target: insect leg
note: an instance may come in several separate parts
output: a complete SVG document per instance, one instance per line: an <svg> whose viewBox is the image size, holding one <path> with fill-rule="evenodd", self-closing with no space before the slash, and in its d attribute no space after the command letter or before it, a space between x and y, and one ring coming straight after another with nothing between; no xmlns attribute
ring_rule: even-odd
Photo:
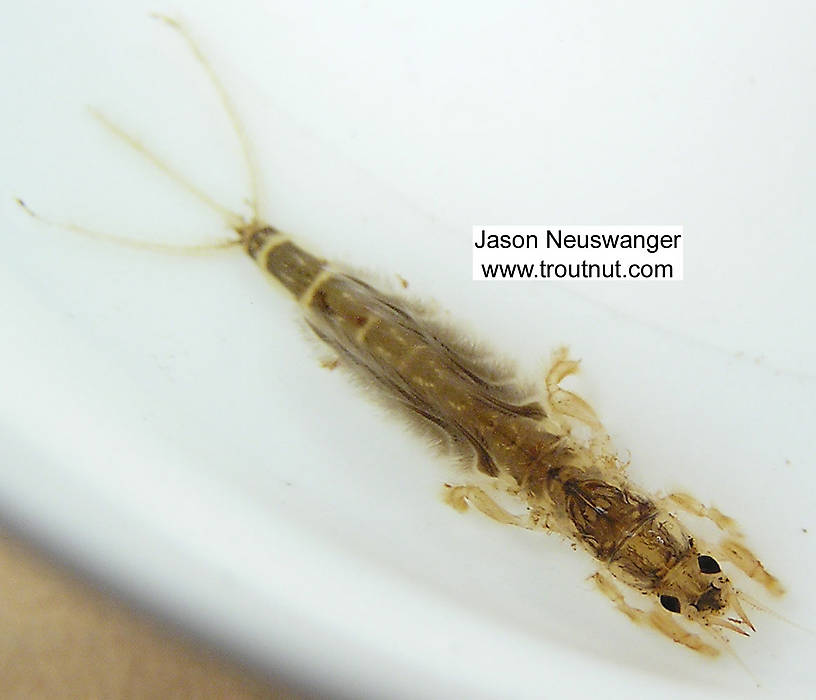
<svg viewBox="0 0 816 700"><path fill-rule="evenodd" d="M628 604L613 581L599 572L597 572L591 577L603 594L612 601L616 608L637 624L645 624L657 630L674 641L700 653L711 656L719 655L719 649L705 643L698 635L690 632L669 617L669 613L656 609L649 612L634 607Z"/></svg>
<svg viewBox="0 0 816 700"><path fill-rule="evenodd" d="M596 430L602 430L602 426L593 409L585 400L575 394L560 387L560 382L569 375L577 373L579 369L579 362L569 358L567 347L561 347L554 352L550 366L546 373L545 382L549 415L554 418L567 417L577 420Z"/></svg>
<svg viewBox="0 0 816 700"><path fill-rule="evenodd" d="M718 553L721 558L731 562L750 578L756 581L772 594L776 596L782 595L785 591L779 580L767 571L755 555L741 543L734 539L725 539L720 544Z"/></svg>
<svg viewBox="0 0 816 700"><path fill-rule="evenodd" d="M671 502L687 512L698 517L708 519L714 523L719 529L735 537L741 537L742 535L734 519L724 514L715 507L706 506L689 495L684 493L675 492L662 499L663 502Z"/></svg>
<svg viewBox="0 0 816 700"><path fill-rule="evenodd" d="M471 506L500 523L518 526L527 529L532 529L533 525L529 518L513 515L509 513L500 506L481 488L473 485L455 485L445 484L444 500L452 507L459 512L465 512Z"/></svg>
<svg viewBox="0 0 816 700"><path fill-rule="evenodd" d="M721 559L729 561L735 565L749 577L755 580L766 588L770 592L775 595L780 595L784 593L784 589L776 577L769 573L754 554L740 541L742 535L735 520L724 514L715 507L706 506L687 494L681 493L672 493L660 501L664 503L673 503L682 509L698 517L709 519L721 530L732 536L720 542L718 553Z"/></svg>

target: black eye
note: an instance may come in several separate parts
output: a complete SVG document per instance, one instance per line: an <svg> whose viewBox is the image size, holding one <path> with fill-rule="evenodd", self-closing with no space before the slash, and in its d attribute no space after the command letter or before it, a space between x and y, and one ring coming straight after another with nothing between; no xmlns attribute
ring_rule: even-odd
<svg viewBox="0 0 816 700"><path fill-rule="evenodd" d="M661 605L667 610L674 613L680 613L681 609L680 603L677 597L666 595L660 595L660 601Z"/></svg>
<svg viewBox="0 0 816 700"><path fill-rule="evenodd" d="M698 558L699 567L701 572L707 574L713 574L720 573L721 569L717 561L709 555L700 555Z"/></svg>

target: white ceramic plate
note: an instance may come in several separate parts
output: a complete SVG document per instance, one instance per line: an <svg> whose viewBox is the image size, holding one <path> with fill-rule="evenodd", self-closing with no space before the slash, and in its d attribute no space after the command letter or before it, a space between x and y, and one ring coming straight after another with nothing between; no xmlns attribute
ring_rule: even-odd
<svg viewBox="0 0 816 700"><path fill-rule="evenodd" d="M535 373L556 345L568 343L585 368L576 386L598 410L620 447L632 452L631 478L652 491L682 487L738 518L757 552L790 590L774 607L802 625L812 624L814 561L814 262L813 7L740 3L612 6L583 2L522 5L306 3L126 3L20 3L6 13L2 27L3 104L2 233L0 237L0 503L6 522L105 584L301 688L339 695L514 697L667 694L743 697L757 689L802 696L813 683L813 637L768 615L755 614L758 633L733 645L756 679L728 656L710 663L628 622L587 581L593 562L555 537L500 527L477 514L459 515L439 501L441 482L465 479L338 373L325 371L293 308L237 251L195 258L134 252L42 226L13 204L18 195L41 214L109 232L171 242L215 240L225 233L216 217L97 126L84 110L91 103L131 130L225 205L239 208L248 188L236 141L207 81L177 36L146 16L155 9L184 19L234 95L262 175L262 208L268 219L334 259L410 280L412 293L437 300L476 334ZM489 223L684 224L685 282L477 283L470 280L470 226Z"/></svg>

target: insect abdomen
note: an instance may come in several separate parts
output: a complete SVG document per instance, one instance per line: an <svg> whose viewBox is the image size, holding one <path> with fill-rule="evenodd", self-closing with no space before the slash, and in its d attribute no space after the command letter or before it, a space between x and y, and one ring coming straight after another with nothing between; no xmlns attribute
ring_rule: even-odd
<svg viewBox="0 0 816 700"><path fill-rule="evenodd" d="M270 226L266 226L246 236L244 245L247 252L265 272L277 280L299 301L303 301L315 281L326 270L326 261L312 255L290 240L288 236Z"/></svg>
<svg viewBox="0 0 816 700"><path fill-rule="evenodd" d="M556 438L541 430L539 422L545 413L538 403L518 404L512 401L512 386L494 384L482 375L483 369L442 342L423 321L404 309L402 302L349 275L332 270L325 261L308 253L275 229L267 226L246 237L245 249L261 268L278 281L299 301L308 322L317 335L353 367L363 371L388 396L444 431L462 452L476 455L478 468L495 477L502 467L522 481L533 457L541 454L542 446L552 446Z"/></svg>

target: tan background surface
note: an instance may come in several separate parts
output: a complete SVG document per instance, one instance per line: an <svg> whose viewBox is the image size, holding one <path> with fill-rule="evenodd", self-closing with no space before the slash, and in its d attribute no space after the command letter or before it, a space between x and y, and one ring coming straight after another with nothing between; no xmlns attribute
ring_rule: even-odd
<svg viewBox="0 0 816 700"><path fill-rule="evenodd" d="M141 615L133 612L107 594L95 590L4 533L0 531L0 698L18 698L294 698L290 692L270 685L212 651L179 636Z"/></svg>

